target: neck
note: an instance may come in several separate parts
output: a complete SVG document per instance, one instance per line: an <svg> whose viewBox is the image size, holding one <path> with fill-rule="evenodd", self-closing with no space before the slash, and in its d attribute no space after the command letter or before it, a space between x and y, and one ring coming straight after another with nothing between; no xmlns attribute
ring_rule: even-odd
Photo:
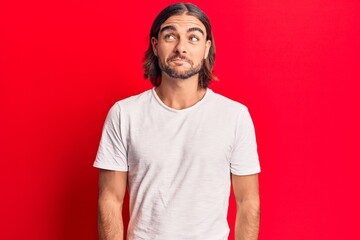
<svg viewBox="0 0 360 240"><path fill-rule="evenodd" d="M193 77L186 79L177 79L171 78L165 74L163 74L162 80L160 85L155 90L157 94L164 104L171 108L179 110L187 108L193 106L203 98L206 92L206 88L198 88L198 75L194 75Z"/></svg>

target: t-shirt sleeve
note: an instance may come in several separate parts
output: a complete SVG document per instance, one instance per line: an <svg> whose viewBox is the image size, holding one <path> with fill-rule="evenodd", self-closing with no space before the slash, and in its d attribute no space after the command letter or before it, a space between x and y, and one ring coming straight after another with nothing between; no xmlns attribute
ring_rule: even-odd
<svg viewBox="0 0 360 240"><path fill-rule="evenodd" d="M121 116L120 105L117 103L110 108L103 127L102 134L96 158L96 159L93 165L95 167L103 169L121 171L128 171L127 153L126 146L125 141L124 143L125 138L122 134L121 127Z"/></svg>
<svg viewBox="0 0 360 240"><path fill-rule="evenodd" d="M257 150L257 146L255 134L255 131L251 117L247 108L245 106L242 110L237 123L234 145L230 160L230 170L232 174L239 175L246 175L255 174L260 172L260 165Z"/></svg>

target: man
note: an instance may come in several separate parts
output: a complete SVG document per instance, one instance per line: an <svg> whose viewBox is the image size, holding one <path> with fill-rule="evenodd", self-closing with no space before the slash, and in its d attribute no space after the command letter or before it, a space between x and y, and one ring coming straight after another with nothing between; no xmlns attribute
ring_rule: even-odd
<svg viewBox="0 0 360 240"><path fill-rule="evenodd" d="M192 4L177 3L165 8L156 18L151 28L150 43L144 62L145 77L150 79L155 88L119 101L110 110L104 125L102 137L94 166L100 168L99 179L99 205L98 226L100 239L123 239L122 207L125 192L128 187L130 199L130 220L127 232L127 240L228 240L229 228L227 221L227 211L231 182L236 197L237 209L235 229L235 240L252 240L258 238L259 214L258 174L260 169L256 147L254 128L247 108L243 105L213 92L208 86L213 77L212 71L215 55L215 47L209 20L201 10Z"/></svg>

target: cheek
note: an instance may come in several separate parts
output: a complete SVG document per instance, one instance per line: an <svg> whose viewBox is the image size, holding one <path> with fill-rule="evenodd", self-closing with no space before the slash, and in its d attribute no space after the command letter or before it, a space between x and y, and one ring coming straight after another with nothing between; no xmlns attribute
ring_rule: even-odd
<svg viewBox="0 0 360 240"><path fill-rule="evenodd" d="M163 59L167 57L171 51L169 47L170 46L162 46L158 48L158 57L161 59Z"/></svg>
<svg viewBox="0 0 360 240"><path fill-rule="evenodd" d="M193 54L194 59L198 59L196 60L200 61L204 58L206 50L206 49L202 47L203 48L197 48L193 53Z"/></svg>

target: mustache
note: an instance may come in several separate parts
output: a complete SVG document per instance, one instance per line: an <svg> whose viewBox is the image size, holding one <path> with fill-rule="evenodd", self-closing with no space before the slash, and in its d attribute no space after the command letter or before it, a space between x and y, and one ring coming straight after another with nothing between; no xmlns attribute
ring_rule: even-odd
<svg viewBox="0 0 360 240"><path fill-rule="evenodd" d="M193 64L191 60L185 56L177 54L177 55L170 56L168 59L168 62L172 61L178 58L186 61L192 65Z"/></svg>

